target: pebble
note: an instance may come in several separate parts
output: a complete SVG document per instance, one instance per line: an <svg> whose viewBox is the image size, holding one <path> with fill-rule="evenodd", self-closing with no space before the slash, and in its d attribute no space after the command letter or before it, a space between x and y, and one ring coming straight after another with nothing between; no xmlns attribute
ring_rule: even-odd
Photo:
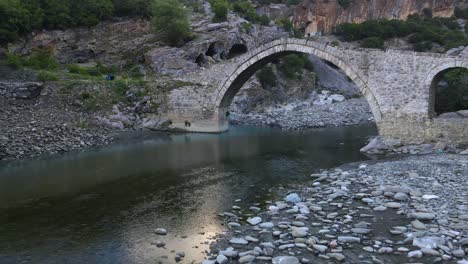
<svg viewBox="0 0 468 264"><path fill-rule="evenodd" d="M452 255L456 257L461 258L465 257L465 253L462 249L459 249L452 251Z"/></svg>
<svg viewBox="0 0 468 264"><path fill-rule="evenodd" d="M262 222L262 218L258 217L254 217L252 218L248 218L247 221L249 224L254 226L260 224Z"/></svg>
<svg viewBox="0 0 468 264"><path fill-rule="evenodd" d="M407 194L399 192L400 193L396 193L393 197L393 199L400 201L405 201L410 197Z"/></svg>
<svg viewBox="0 0 468 264"><path fill-rule="evenodd" d="M371 252L370 253L374 252L374 249L372 247L368 246L364 247L363 246L363 250L367 252Z"/></svg>
<svg viewBox="0 0 468 264"><path fill-rule="evenodd" d="M298 237L300 238L305 237L307 236L309 228L305 227L292 227L292 236L297 238Z"/></svg>
<svg viewBox="0 0 468 264"><path fill-rule="evenodd" d="M420 221L419 220L415 220L411 222L412 227L419 230L424 230L426 229L426 225Z"/></svg>
<svg viewBox="0 0 468 264"><path fill-rule="evenodd" d="M421 220L431 220L435 219L435 215L433 213L423 212L414 212L409 215L412 219L413 218Z"/></svg>
<svg viewBox="0 0 468 264"><path fill-rule="evenodd" d="M360 243L361 239L359 237L343 236L339 236L338 238L338 242L345 243Z"/></svg>
<svg viewBox="0 0 468 264"><path fill-rule="evenodd" d="M316 244L312 246L312 247L321 253L323 253L327 251L328 247L323 245L318 245Z"/></svg>
<svg viewBox="0 0 468 264"><path fill-rule="evenodd" d="M329 253L326 255L330 258L335 259L335 260L340 261L340 262L345 260L345 256L343 254L339 253Z"/></svg>
<svg viewBox="0 0 468 264"><path fill-rule="evenodd" d="M256 258L256 257L251 255L247 255L245 256L244 256L240 258L239 259L239 263L252 263Z"/></svg>
<svg viewBox="0 0 468 264"><path fill-rule="evenodd" d="M221 254L217 256L216 261L219 264L226 264L228 262L228 258L225 256Z"/></svg>
<svg viewBox="0 0 468 264"><path fill-rule="evenodd" d="M408 254L407 254L409 258L420 258L424 255L423 254L420 250L417 250L413 251L408 252Z"/></svg>
<svg viewBox="0 0 468 264"><path fill-rule="evenodd" d="M290 256L279 256L272 259L272 264L298 264L300 263L298 259L296 257Z"/></svg>
<svg viewBox="0 0 468 264"><path fill-rule="evenodd" d="M167 233L168 233L166 229L162 228L156 228L154 232L158 235L167 235Z"/></svg>
<svg viewBox="0 0 468 264"><path fill-rule="evenodd" d="M228 241L232 244L245 245L247 245L249 242L243 238L233 238Z"/></svg>
<svg viewBox="0 0 468 264"><path fill-rule="evenodd" d="M387 204L386 202L386 207L394 209L398 209L401 208L402 204L401 206L401 203L395 202L388 202Z"/></svg>
<svg viewBox="0 0 468 264"><path fill-rule="evenodd" d="M393 252L393 249L390 247L383 247L379 249L378 252L380 254L389 254Z"/></svg>
<svg viewBox="0 0 468 264"><path fill-rule="evenodd" d="M265 222L263 223L262 223L258 226L262 228L270 229L274 227L274 224L270 222Z"/></svg>

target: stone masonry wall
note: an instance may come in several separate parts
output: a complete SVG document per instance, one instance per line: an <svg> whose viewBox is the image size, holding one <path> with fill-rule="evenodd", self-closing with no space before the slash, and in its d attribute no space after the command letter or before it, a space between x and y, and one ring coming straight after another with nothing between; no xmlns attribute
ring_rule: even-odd
<svg viewBox="0 0 468 264"><path fill-rule="evenodd" d="M431 85L434 78L438 73L449 68L460 67L468 68L468 60L460 57L447 56L442 54L422 53L392 50L352 49L338 48L303 39L280 39L264 45L240 57L215 65L208 69L193 73L183 78L200 85L194 88L173 91L170 105L173 105L170 116L175 120L174 128L191 131L206 132L220 132L227 129L227 109L232 99L245 80L265 63L272 59L279 54L285 54L289 52L300 52L314 55L335 64L347 74L349 78L353 80L369 103L378 125L380 133L385 136L399 137L405 140L435 140L441 137L457 141L467 141L468 133L468 120L443 120L439 118L431 119ZM191 126L187 128L185 121L191 122Z"/></svg>

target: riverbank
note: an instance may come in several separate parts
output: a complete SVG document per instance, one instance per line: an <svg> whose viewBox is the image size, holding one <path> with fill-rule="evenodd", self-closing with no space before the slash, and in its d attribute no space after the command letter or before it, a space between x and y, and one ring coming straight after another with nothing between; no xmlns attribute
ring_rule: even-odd
<svg viewBox="0 0 468 264"><path fill-rule="evenodd" d="M241 112L230 112L230 123L238 125L245 125L266 126L279 127L283 129L302 129L328 127L333 127L351 125L366 124L375 122L369 108L368 102L364 99L350 99L342 102L324 105L314 105L309 102L304 102L275 108L267 109L263 112L253 112L245 114Z"/></svg>
<svg viewBox="0 0 468 264"><path fill-rule="evenodd" d="M335 262L358 263L402 263L406 262L431 263L467 263L466 256L468 252L468 193L465 188L468 177L468 160L466 156L447 154L434 154L422 156L408 156L369 163L348 164L332 170L325 170L313 175L308 183L277 190L279 196L285 198L277 201L261 201L248 207L233 206L233 210L222 214L230 231L218 237L205 263L225 263L230 259L230 263L269 262L285 264Z"/></svg>
<svg viewBox="0 0 468 264"><path fill-rule="evenodd" d="M39 97L31 99L8 99L0 96L0 125L1 129L0 140L0 160L13 160L24 159L75 151L91 147L110 144L120 132L107 126L98 123L93 113L83 111L82 106L76 105L77 101L72 98L53 91L45 91L45 94Z"/></svg>

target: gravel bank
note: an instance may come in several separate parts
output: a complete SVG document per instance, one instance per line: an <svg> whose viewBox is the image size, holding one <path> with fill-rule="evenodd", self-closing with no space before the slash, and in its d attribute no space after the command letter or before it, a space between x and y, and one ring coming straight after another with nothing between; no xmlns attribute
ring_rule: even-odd
<svg viewBox="0 0 468 264"><path fill-rule="evenodd" d="M328 105L312 105L306 102L294 105L289 105L284 107L269 109L264 112L260 113L255 112L246 114L239 112L230 112L230 119L232 124L247 125L258 125L278 127L285 129L301 129L353 125L370 123L374 122L374 120L368 104L365 99L351 99L345 101Z"/></svg>
<svg viewBox="0 0 468 264"><path fill-rule="evenodd" d="M74 104L74 101L65 96L53 91L43 91L43 93L39 98L33 99L8 99L0 96L0 160L9 160L22 159L46 155L50 155L72 151L99 145L109 144L113 139L113 135L118 132L116 131L95 123L96 118L91 114L86 112L79 106Z"/></svg>
<svg viewBox="0 0 468 264"><path fill-rule="evenodd" d="M425 156L409 156L397 159L380 161L373 164L350 164L337 169L322 172L312 175L309 183L278 190L281 200L242 206L234 206L232 211L222 214L230 231L220 236L214 244L204 264L216 263L277 263L286 264L311 263L467 263L468 245L468 194L466 182L468 178L468 160L466 156L446 154L437 154Z"/></svg>

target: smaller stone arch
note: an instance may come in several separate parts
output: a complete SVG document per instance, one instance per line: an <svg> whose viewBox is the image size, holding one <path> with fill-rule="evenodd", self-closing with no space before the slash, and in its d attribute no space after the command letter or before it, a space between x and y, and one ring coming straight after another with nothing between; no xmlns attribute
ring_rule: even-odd
<svg viewBox="0 0 468 264"><path fill-rule="evenodd" d="M340 58L340 51L335 47L301 39L282 39L268 43L239 58L234 69L221 84L215 93L214 108L217 119L221 122L227 122L225 113L235 95L245 82L262 66L276 57L291 53L302 53L314 55L324 60L331 62L343 71L359 88L363 96L367 99L376 122L379 122L382 118L382 114L377 101L372 91L359 72L352 67L344 60Z"/></svg>
<svg viewBox="0 0 468 264"><path fill-rule="evenodd" d="M451 69L462 68L468 69L468 61L462 61L454 59L448 62L443 63L431 69L431 70L427 75L424 85L426 91L429 91L429 102L427 112L428 117L432 119L438 117L435 111L435 107L436 99L435 93L437 77L442 73L447 71Z"/></svg>

